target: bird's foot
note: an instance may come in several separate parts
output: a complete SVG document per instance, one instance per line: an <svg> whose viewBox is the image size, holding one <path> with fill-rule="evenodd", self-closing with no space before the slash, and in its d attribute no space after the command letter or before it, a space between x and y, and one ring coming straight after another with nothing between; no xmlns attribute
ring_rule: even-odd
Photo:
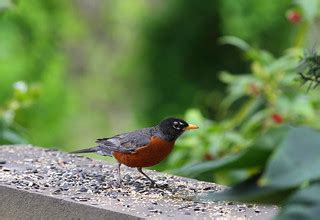
<svg viewBox="0 0 320 220"><path fill-rule="evenodd" d="M150 187L153 188L158 188L158 186L156 182L154 181L150 181Z"/></svg>

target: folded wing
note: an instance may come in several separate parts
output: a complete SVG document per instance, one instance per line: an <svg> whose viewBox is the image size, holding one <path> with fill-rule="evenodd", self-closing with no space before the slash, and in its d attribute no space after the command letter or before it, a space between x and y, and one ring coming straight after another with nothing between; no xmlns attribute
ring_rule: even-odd
<svg viewBox="0 0 320 220"><path fill-rule="evenodd" d="M147 128L140 130L136 131L114 136L115 137L107 138L97 139L96 143L98 144L96 152L99 154L104 155L112 155L112 152L133 153L138 149L148 144L150 141L152 134L152 128Z"/></svg>

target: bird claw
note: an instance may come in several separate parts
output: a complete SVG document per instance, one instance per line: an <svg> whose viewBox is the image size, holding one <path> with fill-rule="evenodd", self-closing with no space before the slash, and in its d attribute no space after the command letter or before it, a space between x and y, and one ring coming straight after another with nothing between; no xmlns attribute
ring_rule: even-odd
<svg viewBox="0 0 320 220"><path fill-rule="evenodd" d="M155 181L151 181L150 183L150 187L153 188L158 188L158 185Z"/></svg>

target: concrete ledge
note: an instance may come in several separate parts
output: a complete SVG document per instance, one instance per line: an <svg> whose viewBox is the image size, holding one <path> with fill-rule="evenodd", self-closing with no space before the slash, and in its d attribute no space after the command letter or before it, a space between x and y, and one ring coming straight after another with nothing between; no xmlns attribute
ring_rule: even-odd
<svg viewBox="0 0 320 220"><path fill-rule="evenodd" d="M7 186L0 185L0 190L1 200L0 211L2 219L142 219L137 216L131 215L128 213L124 213L119 210L115 212L110 210L96 207L86 204L77 203L73 201L70 201L66 198L62 199L39 193L21 190Z"/></svg>
<svg viewBox="0 0 320 220"><path fill-rule="evenodd" d="M0 207L1 218L8 219L140 219L150 218L173 219L215 219L272 219L278 208L252 205L227 203L223 202L198 202L194 199L200 194L211 191L219 191L225 188L219 185L150 171L146 171L162 186L158 188L151 188L148 181L134 169L126 168L122 169L124 184L122 188L118 188L115 183L117 174L114 166L103 161L94 160L89 158L41 148L34 147L30 145L18 145L14 146L0 146L0 196L1 200Z"/></svg>

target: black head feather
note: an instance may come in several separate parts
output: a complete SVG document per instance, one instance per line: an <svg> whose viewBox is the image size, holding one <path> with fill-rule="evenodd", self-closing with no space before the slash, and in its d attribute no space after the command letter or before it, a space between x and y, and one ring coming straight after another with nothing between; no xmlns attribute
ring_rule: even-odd
<svg viewBox="0 0 320 220"><path fill-rule="evenodd" d="M163 137L164 138L169 141L172 141L177 139L186 129L189 125L187 122L181 119L175 118L168 118L161 121L158 126L159 128L159 130Z"/></svg>

